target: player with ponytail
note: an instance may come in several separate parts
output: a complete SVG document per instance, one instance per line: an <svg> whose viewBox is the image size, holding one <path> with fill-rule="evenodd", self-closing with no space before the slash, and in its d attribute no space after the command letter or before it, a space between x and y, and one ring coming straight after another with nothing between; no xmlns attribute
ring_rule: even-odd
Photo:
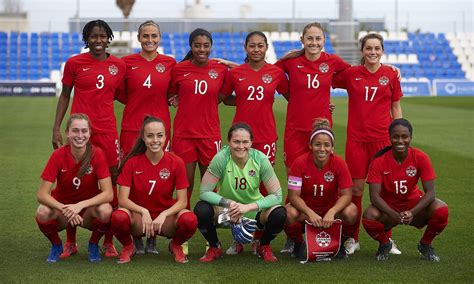
<svg viewBox="0 0 474 284"><path fill-rule="evenodd" d="M130 262L135 252L132 237L140 237L144 235L148 238L159 235L171 238L169 249L174 256L175 261L179 263L186 263L188 260L181 245L193 235L197 227L197 220L195 214L186 209L187 203L186 189L188 185L184 163L182 159L175 155L164 150L166 138L166 127L162 120L148 115L143 121L139 136L130 152L120 167L118 180L119 188L119 202L120 208L113 213L111 219L111 230L123 246L118 262L123 263ZM176 198L172 198L175 193Z"/></svg>
<svg viewBox="0 0 474 284"><path fill-rule="evenodd" d="M112 208L110 203L113 197L112 184L105 154L100 148L92 145L89 140L91 136L91 124L87 115L77 113L72 115L67 122L66 133L68 144L55 150L51 156L41 176L42 181L37 194L37 199L40 204L36 213L36 221L40 230L50 241L52 245L50 254L47 259L48 262L57 262L60 258L63 248L58 232L64 229L68 226L72 228L81 226L92 231L88 246L89 258L90 262L97 262L101 260L98 244L100 239L108 229ZM51 190L55 182L55 188ZM77 252L77 244L74 251Z"/></svg>

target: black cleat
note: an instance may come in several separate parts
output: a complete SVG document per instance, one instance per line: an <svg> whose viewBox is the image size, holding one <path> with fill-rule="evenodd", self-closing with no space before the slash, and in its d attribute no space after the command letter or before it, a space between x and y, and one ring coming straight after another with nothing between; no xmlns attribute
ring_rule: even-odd
<svg viewBox="0 0 474 284"><path fill-rule="evenodd" d="M431 245L427 244L423 244L420 242L417 246L419 252L423 257L426 260L435 262L439 262L440 260L440 259L436 254L433 247Z"/></svg>
<svg viewBox="0 0 474 284"><path fill-rule="evenodd" d="M343 260L348 258L348 255L345 247L344 242L341 242L341 244L338 252L334 258L338 260Z"/></svg>
<svg viewBox="0 0 474 284"><path fill-rule="evenodd" d="M301 260L306 260L306 244L305 242L297 243L295 241L293 249L291 256Z"/></svg>
<svg viewBox="0 0 474 284"><path fill-rule="evenodd" d="M388 260L389 254L390 251L392 247L392 243L390 242L387 243L379 246L378 250L375 256L376 260L380 261L384 261Z"/></svg>

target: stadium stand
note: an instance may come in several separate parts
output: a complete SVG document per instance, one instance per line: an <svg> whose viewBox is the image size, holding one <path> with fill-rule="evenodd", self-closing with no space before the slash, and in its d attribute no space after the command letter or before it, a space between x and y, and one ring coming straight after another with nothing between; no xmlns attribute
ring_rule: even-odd
<svg viewBox="0 0 474 284"><path fill-rule="evenodd" d="M467 79L474 80L474 33L461 34L445 33L398 33L381 31L385 39L385 54L381 61L399 66L403 77L412 81L416 80L451 79ZM33 80L50 79L52 70L60 70L61 64L74 54L80 53L83 46L80 35L76 33L23 33L13 31L9 33L0 32L0 80ZM214 32L213 37L214 44L211 56L227 59L241 64L245 59L244 42L246 34L238 32ZM301 49L298 32L266 32L270 46L267 60L272 63L291 49ZM177 60L181 60L189 49L188 44L188 33L171 33L163 32L162 37L162 44L161 51L166 54L174 56ZM136 40L137 32L116 32L114 41L128 42L133 52L139 52L140 46ZM328 34L324 50L329 53L334 53L334 47ZM359 38L363 37L368 31L360 31Z"/></svg>
<svg viewBox="0 0 474 284"><path fill-rule="evenodd" d="M473 80L472 76L473 62L474 60L467 55L473 49L468 46L473 43L468 39L468 35L459 35L455 37L454 35L447 36L443 33L436 34L432 33L394 33L378 32L386 36L384 44L385 52L382 62L392 64L400 68L403 77L410 79L427 79L431 81L435 79L469 79ZM364 31L359 33L359 39L368 33Z"/></svg>

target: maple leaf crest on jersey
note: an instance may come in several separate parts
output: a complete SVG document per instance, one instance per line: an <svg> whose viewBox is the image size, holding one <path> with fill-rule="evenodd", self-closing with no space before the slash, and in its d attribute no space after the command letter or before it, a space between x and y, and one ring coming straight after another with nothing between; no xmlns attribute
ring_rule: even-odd
<svg viewBox="0 0 474 284"><path fill-rule="evenodd" d="M385 76L383 76L379 78L379 83L382 85L387 85L389 81L389 78Z"/></svg>
<svg viewBox="0 0 474 284"><path fill-rule="evenodd" d="M161 73L165 72L166 68L162 63L157 63L159 64L156 64L155 68L157 72Z"/></svg>
<svg viewBox="0 0 474 284"><path fill-rule="evenodd" d="M166 168L162 168L164 169L160 170L159 175L162 180L165 180L169 178L170 176L170 171Z"/></svg>
<svg viewBox="0 0 474 284"><path fill-rule="evenodd" d="M409 166L406 168L406 172L407 176L412 177L414 177L417 173L417 169L413 166Z"/></svg>
<svg viewBox="0 0 474 284"><path fill-rule="evenodd" d="M218 72L214 69L210 69L212 70L209 70L208 74L211 79L217 79L218 75Z"/></svg>
<svg viewBox="0 0 474 284"><path fill-rule="evenodd" d="M119 72L119 71L118 67L114 65L110 65L108 68L109 73L114 76L118 74Z"/></svg>
<svg viewBox="0 0 474 284"><path fill-rule="evenodd" d="M334 179L334 174L330 171L329 171L325 173L324 176L324 180L327 182L332 182Z"/></svg>
<svg viewBox="0 0 474 284"><path fill-rule="evenodd" d="M267 84L271 83L272 81L272 76L268 74L266 74L262 76L262 81Z"/></svg>
<svg viewBox="0 0 474 284"><path fill-rule="evenodd" d="M325 63L323 63L319 65L319 70L323 73L327 73L329 70L329 65Z"/></svg>

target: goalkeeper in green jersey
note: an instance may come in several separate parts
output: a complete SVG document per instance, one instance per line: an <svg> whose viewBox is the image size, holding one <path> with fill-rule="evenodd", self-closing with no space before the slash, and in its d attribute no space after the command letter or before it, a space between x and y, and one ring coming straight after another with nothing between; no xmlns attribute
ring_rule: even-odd
<svg viewBox="0 0 474 284"><path fill-rule="evenodd" d="M258 256L262 257L267 262L273 262L277 261L271 250L270 243L283 229L286 218L285 208L281 206L282 198L281 186L268 158L264 153L251 148L253 137L251 128L245 123L237 122L228 130L228 143L212 160L202 180L200 190L200 201L196 204L194 211L198 218L198 228L209 244L209 248L204 256L200 260L204 262L210 262L222 257L222 249L217 236L216 227L219 215L222 222L228 219L232 226L240 223L243 219L247 218L256 220L258 230L263 232L257 251ZM260 194L259 186L262 181L269 194L264 197ZM246 226L239 226L239 229L245 230ZM214 191L215 187L219 190Z"/></svg>

